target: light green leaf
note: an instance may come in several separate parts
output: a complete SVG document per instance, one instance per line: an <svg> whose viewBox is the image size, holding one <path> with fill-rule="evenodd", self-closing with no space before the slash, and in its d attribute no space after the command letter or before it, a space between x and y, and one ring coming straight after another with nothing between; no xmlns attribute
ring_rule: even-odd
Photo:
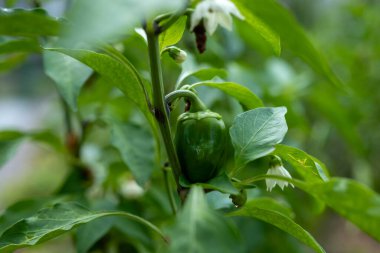
<svg viewBox="0 0 380 253"><path fill-rule="evenodd" d="M156 162L155 161L156 153L154 140L151 132L145 128L143 126L131 123L124 123L113 121L108 121L111 126L112 135L111 140L112 144L118 149L124 162L129 168L138 183L142 186L148 181L155 167Z"/></svg>
<svg viewBox="0 0 380 253"><path fill-rule="evenodd" d="M202 188L198 186L194 186L191 190L183 209L179 214L174 225L168 232L169 237L171 242L168 249L162 252L171 253L202 253L206 252L211 253L224 253L239 252L239 241L236 232L229 222L220 214L208 207Z"/></svg>
<svg viewBox="0 0 380 253"><path fill-rule="evenodd" d="M58 151L62 152L64 148L62 143L56 135L49 131L26 132L22 132L13 130L5 130L0 132L0 168L13 156L16 151L18 147L24 140L28 138L34 141L45 143L54 148Z"/></svg>
<svg viewBox="0 0 380 253"><path fill-rule="evenodd" d="M39 52L42 50L41 49L37 41L38 40L30 39L19 39L17 40L11 40L4 42L0 44L0 54L16 53L21 52Z"/></svg>
<svg viewBox="0 0 380 253"><path fill-rule="evenodd" d="M45 72L48 76L54 80L56 85L59 92L73 111L77 111L77 99L79 95L81 88L92 72L91 68L90 68L77 60L71 57L58 52L49 51L45 50L43 53L44 67Z"/></svg>
<svg viewBox="0 0 380 253"><path fill-rule="evenodd" d="M329 176L328 177L328 172L323 169L324 165L319 162L315 161L314 158L303 151L289 146L279 144L274 148L276 148L272 155L277 155L281 157L285 161L289 163L304 179L309 182L314 182L327 181Z"/></svg>
<svg viewBox="0 0 380 253"><path fill-rule="evenodd" d="M303 228L282 212L279 212L280 208L279 204L274 204L273 202L269 205L266 199L263 204L262 202L263 200L259 199L255 200L252 200L246 203L243 207L238 210L226 215L230 217L233 216L241 216L255 218L271 224L295 237L296 238L313 249L315 252L324 253L326 252L313 237L310 233L303 229Z"/></svg>
<svg viewBox="0 0 380 253"><path fill-rule="evenodd" d="M213 178L207 182L203 183L197 183L192 185L198 185L205 189L215 190L219 191L223 193L234 194L238 194L239 192L234 186L228 177L225 173ZM192 184L187 181L184 177L180 177L180 182L181 186L185 187L190 188Z"/></svg>
<svg viewBox="0 0 380 253"><path fill-rule="evenodd" d="M339 178L332 178L330 181L310 184L299 181L294 182L296 186L320 200L333 209L338 213L352 222L357 225L357 226L377 240L380 241L380 196L367 187L351 179Z"/></svg>
<svg viewBox="0 0 380 253"><path fill-rule="evenodd" d="M67 19L71 22L64 28L64 40L70 47L79 43L86 43L93 45L101 41L106 42L115 41L126 36L127 32L132 32L135 27L141 25L143 20L149 20L159 14L176 11L184 5L184 0L173 1L171 0L146 0L142 1L130 0L113 0L111 5L108 0L83 0L79 1L75 1L68 12Z"/></svg>
<svg viewBox="0 0 380 253"><path fill-rule="evenodd" d="M288 129L286 124L285 115L288 110L284 107L279 107L273 108L265 107L251 110L238 115L235 119L230 129L230 135L235 151L235 162L237 166L235 169L236 172L249 162L269 154L275 149L274 146L282 141Z"/></svg>
<svg viewBox="0 0 380 253"><path fill-rule="evenodd" d="M4 9L0 9L0 35L19 36L25 36L46 35L51 36L58 35L60 26L59 22L55 19L47 15L43 11L39 9L33 10L24 10L18 9L14 10Z"/></svg>
<svg viewBox="0 0 380 253"><path fill-rule="evenodd" d="M171 26L164 32L159 35L160 52L161 51L165 48L165 47L173 45L179 42L181 39L186 28L187 16L182 16Z"/></svg>
<svg viewBox="0 0 380 253"><path fill-rule="evenodd" d="M309 39L303 28L299 24L291 13L275 0L268 0L264 1L260 0L241 0L242 4L256 17L262 20L273 31L279 35L280 37L283 49L288 49L311 67L315 71L323 76L338 87L344 87L341 82L333 72L326 59L314 46ZM233 1L238 3L238 0Z"/></svg>
<svg viewBox="0 0 380 253"><path fill-rule="evenodd" d="M280 55L281 53L281 41L279 35L273 30L264 22L247 8L242 2L242 1L237 0L233 0L233 1L240 11L245 18L245 20L244 21L248 23L252 28L254 33L258 33L271 47L276 55ZM249 4L253 4L254 3L249 3ZM246 4L249 6L248 3Z"/></svg>
<svg viewBox="0 0 380 253"><path fill-rule="evenodd" d="M75 203L64 203L60 204L56 204L50 207L41 210L35 215L21 220L6 230L0 237L0 251L5 253L8 252L12 252L17 249L38 244L56 237L81 225L102 217L109 216L122 216L136 221L148 227L164 237L160 230L155 226L146 220L132 214L124 212L112 211L91 211Z"/></svg>
<svg viewBox="0 0 380 253"><path fill-rule="evenodd" d="M238 100L243 106L246 110L254 109L258 107L263 107L263 104L261 100L250 90L246 87L242 85L236 83L230 82L215 82L208 81L204 82L201 82L191 85L192 88L195 88L199 86L206 86L216 88L221 90L222 91Z"/></svg>

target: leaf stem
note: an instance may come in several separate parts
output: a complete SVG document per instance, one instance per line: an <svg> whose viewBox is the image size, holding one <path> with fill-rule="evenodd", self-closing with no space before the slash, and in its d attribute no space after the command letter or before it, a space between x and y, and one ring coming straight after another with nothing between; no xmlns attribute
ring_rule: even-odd
<svg viewBox="0 0 380 253"><path fill-rule="evenodd" d="M170 93L165 96L165 103L167 104L171 103L175 99L184 97L188 99L191 103L192 107L195 111L203 111L207 110L207 108L200 99L199 99L197 95L191 91L187 90L177 90Z"/></svg>
<svg viewBox="0 0 380 253"><path fill-rule="evenodd" d="M177 207L175 199L173 193L171 185L169 179L169 167L165 166L163 169L163 173L164 177L165 185L169 200L170 204L172 210L174 215L176 215L177 211Z"/></svg>
<svg viewBox="0 0 380 253"><path fill-rule="evenodd" d="M148 42L149 58L150 64L151 78L153 89L153 112L156 119L158 123L165 146L168 157L174 176L177 187L178 193L182 188L179 183L179 177L181 174L181 169L179 161L176 152L172 137L168 115L164 99L164 89L161 66L159 46L158 43L157 25L158 24L154 23L147 26L146 30Z"/></svg>

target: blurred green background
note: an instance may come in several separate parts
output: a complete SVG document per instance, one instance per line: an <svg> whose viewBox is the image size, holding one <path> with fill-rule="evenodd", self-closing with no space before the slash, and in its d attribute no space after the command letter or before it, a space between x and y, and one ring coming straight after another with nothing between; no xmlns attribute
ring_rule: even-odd
<svg viewBox="0 0 380 253"><path fill-rule="evenodd" d="M216 35L208 39L207 52L203 55L196 55L192 34L186 33L181 45L189 54L188 62L201 62L227 70L226 79L245 85L261 97L267 106L284 106L288 108L287 120L289 128L285 143L302 149L325 163L333 176L353 178L380 192L380 165L379 161L380 147L380 2L375 0L283 0L283 4L294 14L315 46L326 58L345 87L338 87L317 74L307 65L284 48L281 57L274 56L258 36L252 33L249 27L238 24L231 34L219 28ZM44 74L41 56L37 54L27 57L15 56L13 69L9 69L9 58L0 55L0 123L0 129L16 128L21 130L52 129L58 134L63 135L63 116L60 99L52 81ZM48 196L61 186L69 170L62 157L46 147L25 141L12 159L0 171L0 211L19 200L38 196ZM303 202L294 207L305 228L312 232L328 252L345 253L371 253L380 252L380 245L346 221L329 211L319 214L316 203L313 215L303 210L303 206L311 203ZM257 252L305 252L292 238L284 239L285 234L256 221L257 231L245 231L248 243L253 233L256 238L249 243L256 245ZM127 57L145 74L149 69L145 44L135 33L123 41ZM232 120L233 112L238 111L236 103L211 89L205 89L201 96L212 108L225 114L226 121ZM165 77L169 88L173 85L181 69L165 56L163 60ZM53 16L61 16L68 3L62 0L44 0L41 5ZM35 1L0 1L0 7L14 4L23 8L32 8ZM65 245L61 251L54 247L54 252L69 252L70 239L63 237L55 244ZM53 252L49 245L41 248L24 252ZM245 219L237 220L242 229L252 227ZM264 241L279 242L272 246L262 243ZM317 218L310 219L315 213Z"/></svg>

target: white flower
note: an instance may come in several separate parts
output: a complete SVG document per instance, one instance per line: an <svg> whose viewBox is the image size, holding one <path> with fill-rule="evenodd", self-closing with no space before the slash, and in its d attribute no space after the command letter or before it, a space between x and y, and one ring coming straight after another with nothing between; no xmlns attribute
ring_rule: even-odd
<svg viewBox="0 0 380 253"><path fill-rule="evenodd" d="M292 178L290 174L283 166L281 159L277 156L273 156L270 167L268 170L267 175L281 176L282 177ZM286 181L278 179L272 179L270 178L265 180L266 182L268 192L269 191L271 191L276 185L277 184L282 190L290 184L294 188L293 184L289 183Z"/></svg>
<svg viewBox="0 0 380 253"><path fill-rule="evenodd" d="M191 22L191 32L203 19L203 23L207 32L211 35L214 33L217 28L218 24L229 30L233 29L232 28L232 20L231 13L237 17L242 20L245 19L233 3L229 0L204 0L197 5L192 15Z"/></svg>

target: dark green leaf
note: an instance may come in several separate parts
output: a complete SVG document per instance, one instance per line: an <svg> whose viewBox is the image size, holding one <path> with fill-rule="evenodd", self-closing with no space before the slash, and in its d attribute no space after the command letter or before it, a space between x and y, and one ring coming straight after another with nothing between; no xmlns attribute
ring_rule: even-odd
<svg viewBox="0 0 380 253"><path fill-rule="evenodd" d="M77 98L84 83L88 79L92 72L90 68L72 57L56 52L44 50L43 54L44 66L45 73L54 80L59 92L73 111L77 111Z"/></svg>
<svg viewBox="0 0 380 253"><path fill-rule="evenodd" d="M198 185L205 189L215 190L219 191L223 193L236 194L240 193L239 192L234 186L226 174L222 174L212 179L205 183L197 183L194 185ZM191 185L185 178L181 177L180 178L180 184L185 187L190 187Z"/></svg>
<svg viewBox="0 0 380 253"><path fill-rule="evenodd" d="M38 9L34 10L24 10L18 9L14 10L4 9L0 9L0 35L21 36L49 35L58 35L59 30L60 26L59 22L55 19L47 15L41 10Z"/></svg>
<svg viewBox="0 0 380 253"><path fill-rule="evenodd" d="M3 59L0 59L0 71L6 71L14 68L18 66L22 63L24 62L27 57L27 54L25 53L15 53L17 54L12 54Z"/></svg>
<svg viewBox="0 0 380 253"><path fill-rule="evenodd" d="M319 253L325 253L325 251L318 243L309 232L308 232L286 215L284 214L283 209L280 205L273 202L268 205L268 200L256 199L257 200L252 200L246 203L243 207L238 210L228 214L228 216L242 216L254 218L258 219L273 225L286 232L293 236Z"/></svg>
<svg viewBox="0 0 380 253"><path fill-rule="evenodd" d="M248 110L257 108L258 107L263 107L263 104L261 100L251 91L246 87L242 85L236 83L230 82L215 82L207 81L205 82L201 82L191 85L193 86L190 87L195 88L199 86L207 86L219 89L222 91L238 100L244 107L244 108Z"/></svg>
<svg viewBox="0 0 380 253"><path fill-rule="evenodd" d="M159 39L160 47L160 51L162 51L165 47L173 45L179 42L181 39L186 28L187 16L182 16L171 26L164 32L160 34Z"/></svg>
<svg viewBox="0 0 380 253"><path fill-rule="evenodd" d="M281 157L285 161L289 163L306 181L311 182L328 181L328 171L323 170L324 164L319 164L320 162L315 161L313 157L309 156L308 154L301 150L291 147L284 145L279 144L275 146L276 150L272 153Z"/></svg>
<svg viewBox="0 0 380 253"><path fill-rule="evenodd" d="M109 216L123 216L139 222L147 226L158 233L163 236L159 229L149 222L137 216L124 212L108 211L110 212L91 211L75 203L66 203L62 204L56 204L48 208L42 209L34 216L21 220L12 226L0 236L0 252L12 252L17 249L38 244L56 237L81 225L102 217Z"/></svg>
<svg viewBox="0 0 380 253"><path fill-rule="evenodd" d="M274 146L282 141L288 129L286 124L285 115L288 110L284 107L269 108L265 107L251 110L238 115L235 119L230 129L230 135L235 151L235 158L236 166L235 171L237 171L249 162L269 154L275 149Z"/></svg>
<svg viewBox="0 0 380 253"><path fill-rule="evenodd" d="M171 242L168 249L163 252L172 253L170 252L176 253L180 252L187 253L202 253L206 252L211 253L224 253L239 252L239 241L236 232L231 225L225 218L215 211L208 207L202 188L198 186L194 186L191 190L184 207L177 217L175 224L168 232Z"/></svg>

